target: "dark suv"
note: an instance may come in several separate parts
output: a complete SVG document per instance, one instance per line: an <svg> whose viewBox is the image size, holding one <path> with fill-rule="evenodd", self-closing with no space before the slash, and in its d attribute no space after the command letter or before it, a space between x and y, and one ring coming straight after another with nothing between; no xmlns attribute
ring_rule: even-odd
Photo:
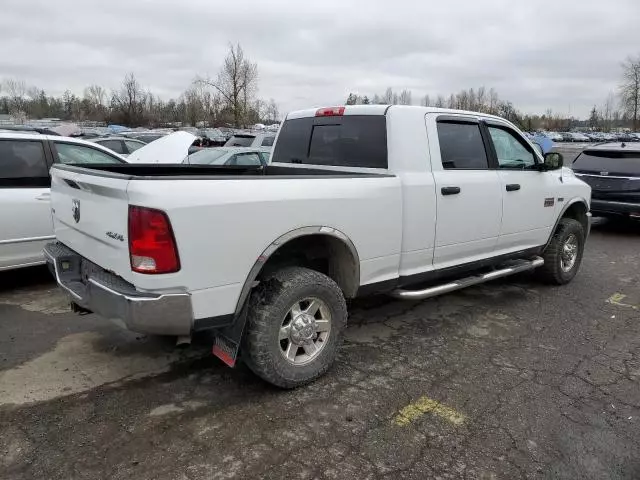
<svg viewBox="0 0 640 480"><path fill-rule="evenodd" d="M576 159L573 164L573 169L576 175L591 186L592 190L591 212L595 215L613 217L624 217L640 219L640 145L636 144L615 143L595 146L585 149Z"/></svg>

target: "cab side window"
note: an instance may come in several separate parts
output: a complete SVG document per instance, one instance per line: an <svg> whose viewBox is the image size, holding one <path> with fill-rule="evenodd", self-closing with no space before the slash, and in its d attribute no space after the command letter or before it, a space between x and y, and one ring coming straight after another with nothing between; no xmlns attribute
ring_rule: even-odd
<svg viewBox="0 0 640 480"><path fill-rule="evenodd" d="M500 169L516 169L521 170L532 169L536 164L536 158L534 153L525 142L508 129L489 125L488 130L497 156L498 164Z"/></svg>

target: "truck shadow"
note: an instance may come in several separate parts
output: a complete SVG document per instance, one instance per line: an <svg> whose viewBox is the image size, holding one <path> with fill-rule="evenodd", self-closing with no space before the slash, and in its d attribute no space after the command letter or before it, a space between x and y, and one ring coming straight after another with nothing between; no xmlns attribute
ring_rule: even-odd
<svg viewBox="0 0 640 480"><path fill-rule="evenodd" d="M53 285L55 283L51 274L46 266L38 266L0 272L0 292L7 292L15 289Z"/></svg>

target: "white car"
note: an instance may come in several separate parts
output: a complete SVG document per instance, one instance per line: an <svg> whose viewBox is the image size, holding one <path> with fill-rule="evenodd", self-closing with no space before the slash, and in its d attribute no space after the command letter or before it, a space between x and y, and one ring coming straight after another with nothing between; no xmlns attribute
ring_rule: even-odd
<svg viewBox="0 0 640 480"><path fill-rule="evenodd" d="M273 133L266 132L268 133L236 133L223 145L226 147L272 147L274 143L276 135Z"/></svg>
<svg viewBox="0 0 640 480"><path fill-rule="evenodd" d="M304 384L325 373L336 357L347 320L347 299L374 293L387 293L399 299L419 300L538 267L541 277L554 285L570 282L579 269L589 228L590 187L562 165L562 155L548 152L544 158L514 125L500 118L480 113L411 106L364 105L306 110L290 113L282 125L268 166L257 169L230 166L130 165L107 167L53 166L52 202L57 240L44 250L60 286L69 294L77 310L120 320L132 331L181 336L212 329L216 340L212 352L232 367L242 345L244 362L261 378L286 389Z"/></svg>
<svg viewBox="0 0 640 480"><path fill-rule="evenodd" d="M133 138L129 138L122 136L109 136L107 137L99 137L90 139L87 141L103 146L120 155L125 157L148 144Z"/></svg>
<svg viewBox="0 0 640 480"><path fill-rule="evenodd" d="M42 251L45 244L54 238L50 203L50 183L49 170L52 165L61 164L89 165L94 164L122 164L128 161L178 163L183 160L194 137L186 132L180 132L164 137L152 145L146 145L132 153L129 158L124 158L101 144L68 137L42 135L35 133L0 132L0 226L0 271L43 264L45 260Z"/></svg>
<svg viewBox="0 0 640 480"><path fill-rule="evenodd" d="M573 142L590 142L590 138L585 135L581 133L577 132L571 132L569 133L571 137Z"/></svg>
<svg viewBox="0 0 640 480"><path fill-rule="evenodd" d="M268 165L271 148L267 147L219 147L215 148L205 148L189 155L185 158L183 163L193 165L217 165L240 166L264 166Z"/></svg>
<svg viewBox="0 0 640 480"><path fill-rule="evenodd" d="M49 170L52 165L69 163L82 164L116 164L125 163L125 159L104 147L81 140L67 137L43 135L32 133L19 133L7 132L0 135L0 271L41 264L45 261L42 252L44 245L54 238L50 204L50 183Z"/></svg>
<svg viewBox="0 0 640 480"><path fill-rule="evenodd" d="M563 136L557 132L546 132L543 134L554 142L562 142L563 140Z"/></svg>

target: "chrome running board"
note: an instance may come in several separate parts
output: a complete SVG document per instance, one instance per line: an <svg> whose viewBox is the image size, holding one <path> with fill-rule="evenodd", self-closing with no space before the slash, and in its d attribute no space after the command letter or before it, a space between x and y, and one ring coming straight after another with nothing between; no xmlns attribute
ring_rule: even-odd
<svg viewBox="0 0 640 480"><path fill-rule="evenodd" d="M543 265L545 261L540 257L535 257L530 260L518 260L510 262L501 268L484 274L471 276L445 284L434 286L421 290L412 290L398 289L391 292L391 296L397 299L406 300L421 300L433 297L478 284L515 274L535 269Z"/></svg>

